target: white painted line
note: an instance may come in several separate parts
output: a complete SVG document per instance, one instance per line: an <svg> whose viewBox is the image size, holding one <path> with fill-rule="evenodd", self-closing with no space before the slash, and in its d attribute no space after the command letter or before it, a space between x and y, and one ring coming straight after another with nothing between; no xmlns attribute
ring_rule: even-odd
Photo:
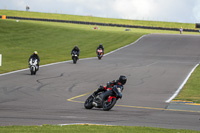
<svg viewBox="0 0 200 133"><path fill-rule="evenodd" d="M103 124L89 123L71 123L67 124L57 124L60 126L73 125L97 125L110 126L114 126L116 125Z"/></svg>
<svg viewBox="0 0 200 133"><path fill-rule="evenodd" d="M105 56L109 55L110 54L120 50L127 47L132 45L139 41L141 39L145 36L147 35L144 35L139 38L139 39L132 43L123 47L119 48L104 55ZM70 62L73 60L69 60L67 61L59 62L43 65L41 65L40 68L43 67L54 65L65 63ZM6 73L0 74L0 78L2 76L11 74L23 71L28 70L30 69L28 68L24 69L19 70ZM92 58L88 58L80 59L81 60L85 60L94 59L97 57L90 57Z"/></svg>
<svg viewBox="0 0 200 133"><path fill-rule="evenodd" d="M2 64L2 54L0 54L0 67Z"/></svg>
<svg viewBox="0 0 200 133"><path fill-rule="evenodd" d="M105 56L106 56L113 53L118 51L122 49L130 46L136 43L144 37L147 35L144 35L142 36L134 42L130 44L119 48L104 55Z"/></svg>
<svg viewBox="0 0 200 133"><path fill-rule="evenodd" d="M0 74L0 76L8 75L11 74L23 71L28 70L30 69L28 68L24 69L19 70L6 73Z"/></svg>
<svg viewBox="0 0 200 133"><path fill-rule="evenodd" d="M29 70L29 68L25 68L27 69L23 69L10 72L6 73L0 74L0 78L2 76L11 74L24 71ZM40 68L43 67L54 65L65 63L73 61L71 60L67 60L69 61L58 62L44 65L41 65ZM86 60L96 58L94 57L90 58L80 59L81 60Z"/></svg>
<svg viewBox="0 0 200 133"><path fill-rule="evenodd" d="M178 89L169 99L164 102L168 103L171 102L180 92L188 80L191 75L198 66L200 64L195 65L194 67L190 72L186 78L183 82Z"/></svg>

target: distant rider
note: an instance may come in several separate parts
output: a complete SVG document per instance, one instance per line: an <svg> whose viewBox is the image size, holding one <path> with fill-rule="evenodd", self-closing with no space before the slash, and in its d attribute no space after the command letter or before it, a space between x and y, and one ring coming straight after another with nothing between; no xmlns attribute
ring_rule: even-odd
<svg viewBox="0 0 200 133"><path fill-rule="evenodd" d="M112 90L112 89L114 85L118 85L122 86L122 91L124 89L123 84L124 86L127 80L126 76L121 75L118 80L114 80L110 82L108 82L106 86L101 86L97 89L98 90L94 92L93 95L94 96L95 96L100 92L104 92L108 90L106 89Z"/></svg>
<svg viewBox="0 0 200 133"><path fill-rule="evenodd" d="M30 57L28 62L30 62L30 59L37 59L37 65L39 71L39 65L40 59L38 55L38 53L39 52L35 51L34 52Z"/></svg>
<svg viewBox="0 0 200 133"><path fill-rule="evenodd" d="M97 47L96 51L98 54L97 50L99 49L102 49L104 55L104 48L102 43L99 43L101 44Z"/></svg>
<svg viewBox="0 0 200 133"><path fill-rule="evenodd" d="M77 45L74 45L76 46L72 49L71 54L72 56L74 50L75 52L76 50L78 57L80 53L80 51Z"/></svg>
<svg viewBox="0 0 200 133"><path fill-rule="evenodd" d="M183 32L183 28L182 27L178 30L180 30L180 34L184 33Z"/></svg>

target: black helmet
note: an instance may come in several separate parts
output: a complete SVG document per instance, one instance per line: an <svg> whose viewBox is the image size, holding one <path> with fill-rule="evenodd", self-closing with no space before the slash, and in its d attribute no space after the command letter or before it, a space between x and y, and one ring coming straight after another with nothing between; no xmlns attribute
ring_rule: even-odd
<svg viewBox="0 0 200 133"><path fill-rule="evenodd" d="M118 81L123 85L125 84L127 80L126 76L120 75L122 76L120 76Z"/></svg>

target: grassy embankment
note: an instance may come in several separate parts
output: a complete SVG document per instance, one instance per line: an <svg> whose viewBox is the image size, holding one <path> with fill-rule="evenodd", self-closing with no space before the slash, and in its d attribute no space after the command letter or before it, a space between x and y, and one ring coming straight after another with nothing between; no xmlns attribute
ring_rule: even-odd
<svg viewBox="0 0 200 133"><path fill-rule="evenodd" d="M195 24L189 23L180 23L168 22L150 21L134 20L120 19L102 18L100 17L84 16L71 15L61 14L43 13L33 12L20 11L4 10L0 10L0 15L15 16L22 17L39 18L52 19L69 20L79 21L96 22L108 23L121 24L131 25L144 26L160 27L173 28L178 28L182 27L185 29L195 29Z"/></svg>
<svg viewBox="0 0 200 133"><path fill-rule="evenodd" d="M23 21L17 22L13 20L0 20L1 25L0 28L1 47L0 52L3 56L3 61L2 65L0 69L0 73L2 73L20 69L27 68L28 64L28 57L32 54L34 50L37 50L41 59L41 65L56 62L63 61L72 59L70 54L73 47L77 44L81 51L80 58L92 57L96 56L95 51L99 43L103 43L106 53L120 47L132 43L145 33L130 32L120 31L117 29L107 27L103 27L99 30L93 30L92 26L78 25L62 23L53 23L33 21Z"/></svg>

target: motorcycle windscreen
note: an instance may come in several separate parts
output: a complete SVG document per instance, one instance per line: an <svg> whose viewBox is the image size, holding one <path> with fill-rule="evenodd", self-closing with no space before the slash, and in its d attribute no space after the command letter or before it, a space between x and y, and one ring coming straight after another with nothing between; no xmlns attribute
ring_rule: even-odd
<svg viewBox="0 0 200 133"><path fill-rule="evenodd" d="M122 92L122 87L120 86L115 86L114 88L113 86L113 91L115 94L117 98L122 98L122 94L121 90Z"/></svg>

